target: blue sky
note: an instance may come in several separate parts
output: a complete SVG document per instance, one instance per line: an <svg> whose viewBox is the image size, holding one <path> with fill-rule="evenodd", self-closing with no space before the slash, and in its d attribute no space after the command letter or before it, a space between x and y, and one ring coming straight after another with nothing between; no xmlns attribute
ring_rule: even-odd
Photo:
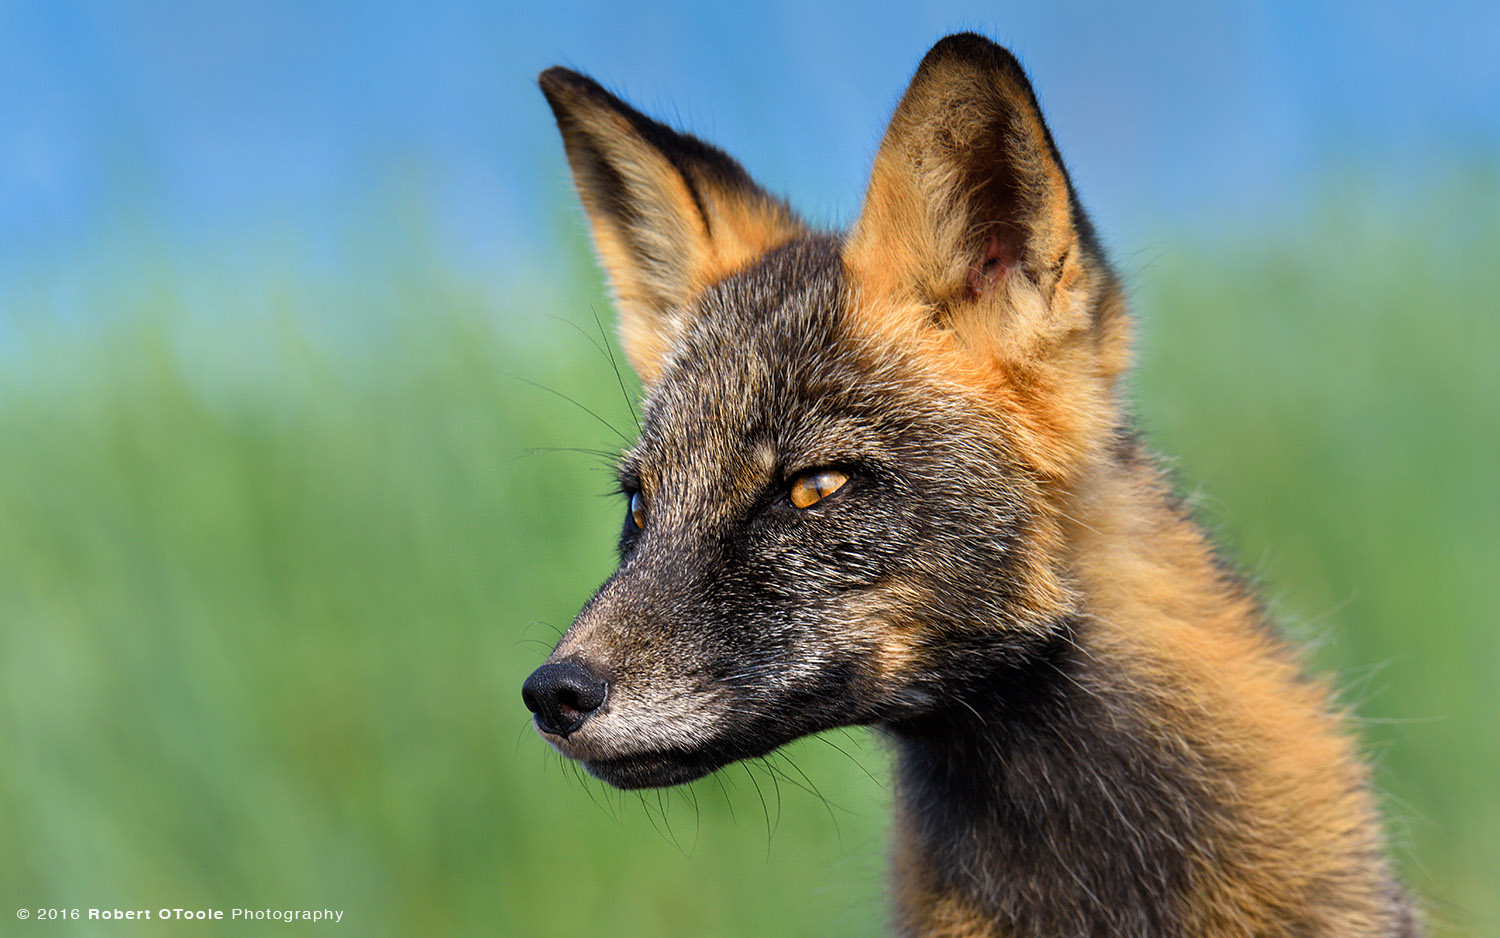
<svg viewBox="0 0 1500 938"><path fill-rule="evenodd" d="M40 266L67 270L72 260L116 256L145 240L179 257L227 252L268 235L337 247L353 231L382 224L403 206L418 206L456 263L494 272L496 282L552 268L564 224L578 226L561 152L533 76L555 62L588 71L641 107L721 144L816 221L839 225L852 218L883 123L923 51L947 31L975 28L1011 46L1027 66L1084 198L1110 243L1128 252L1159 228L1227 229L1292 213L1331 178L1358 175L1378 198L1398 200L1479 164L1496 167L1500 144L1500 3L1271 2L1238 5L1174 2L1129 9L1117 3L937 3L891 7L857 3L586 5L573 3L93 2L0 2L0 278Z"/></svg>

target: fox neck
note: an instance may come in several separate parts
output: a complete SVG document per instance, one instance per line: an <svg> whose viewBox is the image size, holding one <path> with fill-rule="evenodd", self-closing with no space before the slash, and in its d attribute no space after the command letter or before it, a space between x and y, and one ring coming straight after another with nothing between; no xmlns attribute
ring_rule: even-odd
<svg viewBox="0 0 1500 938"><path fill-rule="evenodd" d="M906 934L970 936L1259 934L1398 935L1415 926L1385 866L1364 774L1321 686L1304 678L1294 657L1263 623L1253 600L1217 567L1207 537L1173 504L1155 471L1130 445L1057 512L1072 552L1067 573L1079 597L1074 613L1055 622L1051 638L1026 660L998 667L987 684L947 712L890 728L897 750L897 913Z"/></svg>
<svg viewBox="0 0 1500 938"><path fill-rule="evenodd" d="M957 712L898 729L898 894L912 934L971 934L955 929L960 923L1005 922L1016 935L1156 935L1177 933L1176 922L1165 920L1187 886L1203 819L1214 812L1213 800L1195 769L1182 764L1189 755L1149 749L1130 734L1131 705L1114 697L1077 642L1085 638L1081 621L1059 622L1055 637L1031 660L995 678L983 697Z"/></svg>

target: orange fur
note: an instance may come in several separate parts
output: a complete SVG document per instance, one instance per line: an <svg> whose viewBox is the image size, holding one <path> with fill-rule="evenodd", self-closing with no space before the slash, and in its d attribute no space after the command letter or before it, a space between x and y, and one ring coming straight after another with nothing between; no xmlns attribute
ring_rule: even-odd
<svg viewBox="0 0 1500 938"><path fill-rule="evenodd" d="M1234 833L1218 869L1201 871L1182 916L1198 935L1271 935L1300 909L1333 908L1310 926L1316 934L1363 934L1376 930L1390 915L1389 885L1376 858L1382 848L1363 766L1323 684L1303 678L1296 658L1266 634L1256 603L1218 569L1203 533L1169 506L1168 490L1149 467L1120 468L1105 450L1121 418L1114 383L1129 365L1129 320L1118 284L1080 241L1068 200L1068 184L1028 95L1000 80L980 89L969 62L922 68L899 106L875 163L865 207L844 252L853 322L869 341L917 358L935 383L979 396L996 416L996 430L1045 483L1030 537L1041 559L1024 574L1030 606L1040 617L1080 600L1090 623L1090 653L1105 660L1118 681L1144 692L1153 705L1146 717L1161 735L1230 768L1235 788L1221 794L1252 822ZM1030 261L964 292L984 215L950 153L973 150L989 115L978 101L1008 110L1016 174L1024 180L1020 210L1028 219L1022 250ZM934 883L923 858L898 847L898 880L912 935L994 935L967 911L960 896ZM1319 890L1343 891L1343 904L1319 906ZM886 649L892 661L911 657Z"/></svg>

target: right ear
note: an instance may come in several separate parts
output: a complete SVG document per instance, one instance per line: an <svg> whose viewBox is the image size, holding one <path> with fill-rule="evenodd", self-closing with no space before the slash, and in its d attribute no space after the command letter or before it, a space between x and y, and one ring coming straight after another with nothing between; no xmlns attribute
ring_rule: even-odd
<svg viewBox="0 0 1500 938"><path fill-rule="evenodd" d="M923 59L895 111L876 156L864 208L846 247L846 263L863 296L876 307L901 312L924 308L916 324L930 320L967 335L1001 340L1035 338L1069 327L1070 313L1093 314L1114 281L1048 130L1025 72L1011 53L980 35L958 34L941 39ZM1006 306L1011 284L1039 294L1047 315L1029 320Z"/></svg>
<svg viewBox="0 0 1500 938"><path fill-rule="evenodd" d="M788 206L759 188L741 166L723 152L694 137L679 133L633 109L588 77L558 66L542 72L538 82L554 113L577 188L591 224L595 245L611 284L621 316L621 341L634 369L648 385L658 376L665 358L687 325L687 309L707 287L804 230Z"/></svg>

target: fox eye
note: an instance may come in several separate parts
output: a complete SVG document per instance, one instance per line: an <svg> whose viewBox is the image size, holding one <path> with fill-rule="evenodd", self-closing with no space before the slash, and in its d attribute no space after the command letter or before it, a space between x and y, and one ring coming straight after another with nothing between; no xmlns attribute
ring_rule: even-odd
<svg viewBox="0 0 1500 938"><path fill-rule="evenodd" d="M629 506L629 516L632 523L637 530L644 530L647 518L647 513L645 500L639 491L631 495Z"/></svg>
<svg viewBox="0 0 1500 938"><path fill-rule="evenodd" d="M819 469L803 473L793 480L789 492L789 499L796 508L803 509L809 507L838 490L848 481L848 475L835 469Z"/></svg>

